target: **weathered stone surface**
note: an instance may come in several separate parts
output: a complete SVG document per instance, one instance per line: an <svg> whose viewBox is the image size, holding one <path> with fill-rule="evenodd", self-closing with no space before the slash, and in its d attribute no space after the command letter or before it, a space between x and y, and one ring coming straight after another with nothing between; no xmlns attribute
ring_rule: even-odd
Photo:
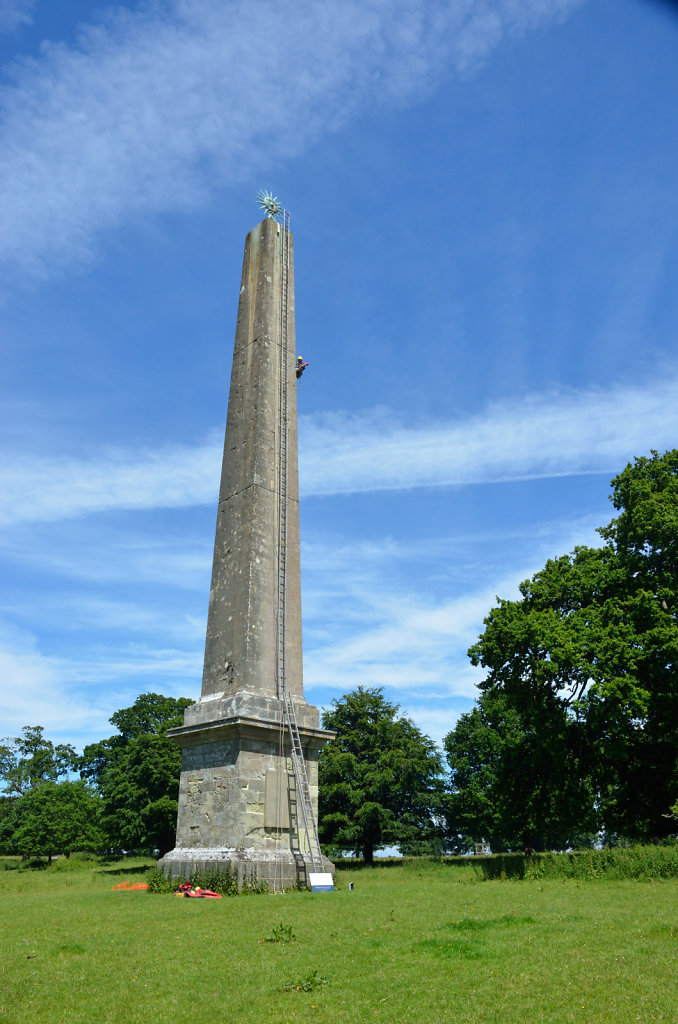
<svg viewBox="0 0 678 1024"><path fill-rule="evenodd" d="M302 822L296 820L294 812L294 778L290 759L289 736L280 721L258 721L253 718L234 717L171 731L183 748L177 831L177 848L215 847L221 838L234 847L261 847L267 832L264 823L266 775L271 772L287 779L283 814L293 829L301 830ZM311 793L317 802L317 761L319 750L332 735L323 730L299 728ZM300 838L302 852L306 847L306 839Z"/></svg>
<svg viewBox="0 0 678 1024"><path fill-rule="evenodd" d="M281 701L274 695L258 692L242 691L225 696L215 693L203 698L185 710L183 730L196 726L200 727L237 717L250 718L263 722L280 723L282 711ZM319 714L317 709L309 704L300 696L294 700L299 729L319 729ZM173 730L172 735L181 736L181 730Z"/></svg>
<svg viewBox="0 0 678 1024"><path fill-rule="evenodd" d="M280 410L281 359L287 364L287 410L286 681L293 698L316 818L318 752L333 734L319 728L319 712L303 698L297 453L296 366L292 240L290 244L287 348L281 351L281 268L283 227L268 218L247 235L234 350L216 530L201 699L185 711L183 727L169 732L183 748L176 847L159 862L168 875L188 877L195 868L230 867L241 880L256 877L275 888L293 886L311 870L309 847L299 812L282 701L278 699L277 648ZM333 868L323 857L323 871Z"/></svg>
<svg viewBox="0 0 678 1024"><path fill-rule="evenodd" d="M243 690L276 693L277 583L280 423L280 358L287 359L288 442L287 447L287 676L290 693L303 694L300 585L293 251L290 238L288 322L287 350L281 354L281 225L267 218L248 235L245 250L232 370L218 510L201 696Z"/></svg>
<svg viewBox="0 0 678 1024"><path fill-rule="evenodd" d="M174 850L163 859L161 865L168 876L178 879L188 879L194 870L229 870L238 878L239 884L251 880L264 881L274 890L294 888L300 880L306 878L312 869L309 857L290 850L216 847L197 850ZM333 866L324 856L321 871L334 872Z"/></svg>

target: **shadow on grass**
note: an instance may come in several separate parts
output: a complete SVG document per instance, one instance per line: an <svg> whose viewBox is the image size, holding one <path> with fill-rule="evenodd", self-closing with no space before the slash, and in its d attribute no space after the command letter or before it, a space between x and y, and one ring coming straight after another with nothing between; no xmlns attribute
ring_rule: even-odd
<svg viewBox="0 0 678 1024"><path fill-rule="evenodd" d="M510 928L516 926L533 925L537 923L532 916L509 913L494 918L486 919L465 918L445 924L445 929L462 934L443 937L433 937L421 940L414 948L418 950L438 957L470 960L491 957L496 959L499 951L485 942L483 934L497 928Z"/></svg>
<svg viewBox="0 0 678 1024"><path fill-rule="evenodd" d="M496 927L509 927L536 923L534 917L527 915L516 915L512 913L503 914L499 917L490 919L478 919L464 918L457 921L447 923L446 927L457 932L482 931Z"/></svg>
<svg viewBox="0 0 678 1024"><path fill-rule="evenodd" d="M5 871L45 870L51 866L46 859L34 858L29 859L31 860L23 861L18 860L10 863L6 862L2 865Z"/></svg>
<svg viewBox="0 0 678 1024"><path fill-rule="evenodd" d="M153 865L149 865L144 864L131 867L102 867L96 870L99 874L110 875L129 875L143 873L149 870Z"/></svg>
<svg viewBox="0 0 678 1024"><path fill-rule="evenodd" d="M367 865L363 858L349 858L333 857L332 862L338 870L347 871L361 870L367 867L375 868L385 868L402 867L403 863L403 858L376 858L373 864Z"/></svg>
<svg viewBox="0 0 678 1024"><path fill-rule="evenodd" d="M363 858L350 858L334 857L330 858L337 869L344 871L361 870L365 868L377 869L404 868L440 867L455 866L471 866L472 858L425 856L415 857L375 857L372 864L366 864Z"/></svg>

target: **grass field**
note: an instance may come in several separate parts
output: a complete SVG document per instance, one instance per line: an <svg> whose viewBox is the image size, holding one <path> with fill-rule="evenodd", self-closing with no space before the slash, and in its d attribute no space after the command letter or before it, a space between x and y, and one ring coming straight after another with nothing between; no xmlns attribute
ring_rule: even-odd
<svg viewBox="0 0 678 1024"><path fill-rule="evenodd" d="M0 992L0 1022L15 1024L217 1024L285 1024L290 1021L505 1024L678 1021L678 882L479 881L469 870L426 864L338 873L338 892L248 896L211 901L111 890L121 880L142 881L149 861L112 864L84 863L79 870L0 871L0 951L4 977ZM276 932L292 941L262 941Z"/></svg>

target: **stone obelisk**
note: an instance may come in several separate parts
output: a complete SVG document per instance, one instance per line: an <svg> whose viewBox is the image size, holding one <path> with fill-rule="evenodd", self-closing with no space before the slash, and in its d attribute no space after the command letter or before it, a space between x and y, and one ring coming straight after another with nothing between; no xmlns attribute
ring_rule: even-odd
<svg viewBox="0 0 678 1024"><path fill-rule="evenodd" d="M297 415L293 251L290 228L267 216L246 238L233 359L218 508L201 698L185 711L183 727L170 731L182 748L176 847L159 862L167 874L188 878L194 868L230 868L241 880L254 877L276 888L293 886L311 870L309 844L299 815L299 802L280 680L281 643L284 647L286 689L293 703L314 812L317 821L317 754L333 734L319 728L319 712L303 698L297 447ZM284 632L281 639L280 596L281 571L285 578ZM332 870L325 858L316 870ZM281 477L281 459L286 460L286 472Z"/></svg>

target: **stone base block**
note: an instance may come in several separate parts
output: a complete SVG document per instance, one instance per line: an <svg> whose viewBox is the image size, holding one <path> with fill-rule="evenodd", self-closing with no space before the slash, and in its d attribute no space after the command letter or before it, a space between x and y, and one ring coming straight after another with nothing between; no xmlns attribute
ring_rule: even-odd
<svg viewBox="0 0 678 1024"><path fill-rule="evenodd" d="M194 871L230 871L238 880L239 887L249 881L265 882L271 890L292 889L298 886L305 887L308 883L308 875L313 869L309 854L294 853L290 850L271 852L258 849L230 848L176 848L158 861L158 866L167 876L179 880L188 880ZM321 866L316 865L316 870L334 874L334 865L323 856Z"/></svg>

